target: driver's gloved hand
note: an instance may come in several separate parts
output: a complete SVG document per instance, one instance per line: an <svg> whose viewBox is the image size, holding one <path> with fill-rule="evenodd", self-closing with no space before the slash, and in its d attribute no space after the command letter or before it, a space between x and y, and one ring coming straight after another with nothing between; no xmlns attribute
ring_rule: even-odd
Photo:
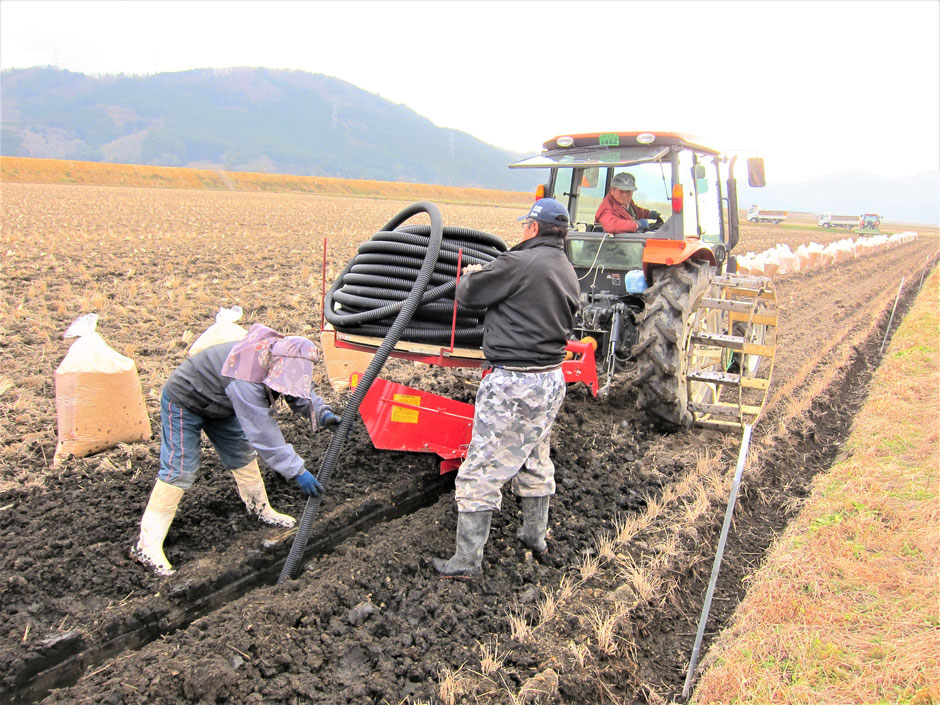
<svg viewBox="0 0 940 705"><path fill-rule="evenodd" d="M658 220L661 218L660 213L654 210L649 210L647 218L650 220Z"/></svg>
<svg viewBox="0 0 940 705"><path fill-rule="evenodd" d="M644 218L637 221L638 225L638 232L646 232L649 228L649 221Z"/></svg>

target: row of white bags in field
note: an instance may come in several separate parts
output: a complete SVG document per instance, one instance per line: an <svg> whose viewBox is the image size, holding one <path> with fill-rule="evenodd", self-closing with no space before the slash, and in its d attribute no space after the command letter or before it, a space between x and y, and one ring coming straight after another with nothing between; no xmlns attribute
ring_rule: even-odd
<svg viewBox="0 0 940 705"><path fill-rule="evenodd" d="M781 244L757 254L750 252L737 258L738 273L763 276L776 276L805 271L819 267L825 267L860 256L888 249L904 243L916 240L918 236L917 232L907 231L890 235L880 234L868 237L860 237L854 241L850 238L831 243L824 247L817 243L801 244L794 253L787 245Z"/></svg>

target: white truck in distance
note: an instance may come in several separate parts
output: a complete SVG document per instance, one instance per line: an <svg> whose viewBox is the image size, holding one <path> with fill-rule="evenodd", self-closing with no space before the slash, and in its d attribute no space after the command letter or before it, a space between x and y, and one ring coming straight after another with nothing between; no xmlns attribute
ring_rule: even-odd
<svg viewBox="0 0 940 705"><path fill-rule="evenodd" d="M787 213L783 211L761 210L757 205L753 205L747 212L746 217L749 222L769 222L777 224L783 221L787 218Z"/></svg>
<svg viewBox="0 0 940 705"><path fill-rule="evenodd" d="M829 228L842 228L850 230L858 225L859 221L857 216L822 214L818 214L818 226Z"/></svg>

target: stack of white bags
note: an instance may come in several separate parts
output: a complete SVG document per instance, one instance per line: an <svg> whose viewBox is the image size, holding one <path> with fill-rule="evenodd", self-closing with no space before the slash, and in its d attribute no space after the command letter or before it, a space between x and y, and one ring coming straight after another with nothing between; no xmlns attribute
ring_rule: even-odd
<svg viewBox="0 0 940 705"><path fill-rule="evenodd" d="M737 257L738 273L747 275L768 276L777 276L806 271L821 267L826 267L900 245L917 239L919 233L908 231L889 235L880 234L868 237L859 237L856 241L848 238L831 243L824 247L817 243L801 244L794 253L787 245L781 244L757 254L750 252Z"/></svg>

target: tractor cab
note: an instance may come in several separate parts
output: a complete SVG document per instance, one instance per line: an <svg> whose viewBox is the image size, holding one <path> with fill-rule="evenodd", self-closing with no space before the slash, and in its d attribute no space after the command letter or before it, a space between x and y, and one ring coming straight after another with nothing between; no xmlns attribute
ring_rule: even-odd
<svg viewBox="0 0 940 705"><path fill-rule="evenodd" d="M549 180L539 188L539 196L555 197L566 205L572 220L566 244L567 253L581 280L584 293L606 292L622 295L642 292L653 280L655 269L689 259L704 261L720 269L738 238L737 207L733 181L729 183L728 197L723 195L719 165L727 161L718 151L697 144L676 133L627 133L572 134L545 141L543 153L511 164L510 168L548 168ZM637 187L633 199L638 206L660 212L662 218L644 232L615 234L606 233L594 216L609 190L614 176L625 171L633 176ZM763 172L761 160L749 160L749 170L762 184ZM729 222L725 223L725 202L728 202Z"/></svg>
<svg viewBox="0 0 940 705"><path fill-rule="evenodd" d="M678 133L623 132L564 135L545 142L541 154L508 165L512 168L548 169L548 180L536 190L536 197L555 197L567 206L570 218L565 250L580 281L581 295L573 332L576 339L594 339L600 371L607 379L599 393L606 396L616 372L636 369L638 402L666 426L686 426L692 422L727 426L758 415L763 403L748 401L741 388L766 390L774 346L767 343L776 332L775 300L769 279L735 277L735 261L727 256L739 238L736 182L733 177L735 161ZM615 176L627 172L635 183L634 204L661 214L642 231L631 233L608 233L596 220L596 213L610 190ZM749 185L764 186L763 159L747 159ZM711 419L716 414L737 417L737 422ZM721 182L723 163L727 180Z"/></svg>
<svg viewBox="0 0 940 705"><path fill-rule="evenodd" d="M880 215L867 213L860 216L857 232L863 234L879 234L881 221Z"/></svg>

